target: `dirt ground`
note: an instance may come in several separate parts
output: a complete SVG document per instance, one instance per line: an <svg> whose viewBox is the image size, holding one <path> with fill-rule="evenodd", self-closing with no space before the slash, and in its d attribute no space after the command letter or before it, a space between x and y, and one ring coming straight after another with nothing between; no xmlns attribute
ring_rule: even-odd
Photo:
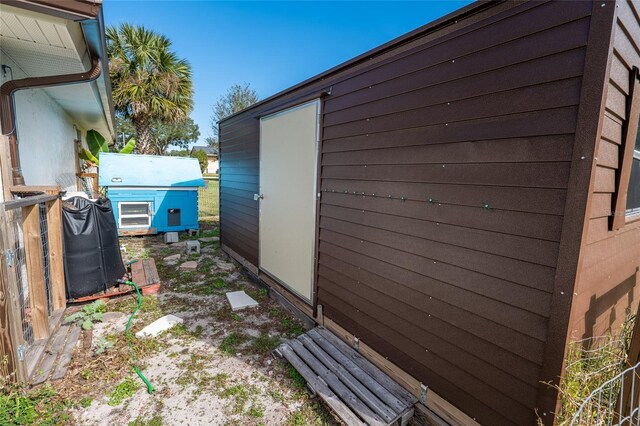
<svg viewBox="0 0 640 426"><path fill-rule="evenodd" d="M300 323L268 296L267 291L252 282L241 273L239 266L220 250L218 241L202 241L202 254L187 256L183 234L179 243L164 244L161 236L120 238L125 261L152 256L156 261L162 284L159 294L144 297L142 307L133 322L132 331L137 331L163 315L174 314L185 321L155 338L133 339L131 346L141 370L156 390L151 394L132 369L129 344L124 333L128 318L136 304L135 296L127 296L107 302L105 319L83 334L65 379L51 384L61 398L69 402L69 424L88 425L305 425L336 424L336 420L317 399L312 399L306 390L304 380L286 362L274 358L271 353L281 340L304 332ZM231 311L225 296L226 291L244 290L260 303L259 307L236 312ZM205 225L199 236L215 240L218 233L215 222ZM198 263L197 271L181 272L180 265L190 259ZM179 260L170 257L179 254Z"/></svg>

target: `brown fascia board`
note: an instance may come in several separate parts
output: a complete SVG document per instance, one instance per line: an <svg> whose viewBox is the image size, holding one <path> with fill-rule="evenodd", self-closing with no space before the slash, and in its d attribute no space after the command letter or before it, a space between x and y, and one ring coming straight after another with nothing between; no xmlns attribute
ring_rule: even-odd
<svg viewBox="0 0 640 426"><path fill-rule="evenodd" d="M100 14L102 7L102 0L40 0L36 1L30 0L2 0L4 4L19 8L75 21L87 19L96 19Z"/></svg>
<svg viewBox="0 0 640 426"><path fill-rule="evenodd" d="M219 122L222 123L251 109L256 108L280 97L320 80L325 79L346 69L361 64L421 37L453 24L470 16L505 2L506 0L478 0L414 30L377 47L299 83L273 95L258 102L244 109L226 117Z"/></svg>

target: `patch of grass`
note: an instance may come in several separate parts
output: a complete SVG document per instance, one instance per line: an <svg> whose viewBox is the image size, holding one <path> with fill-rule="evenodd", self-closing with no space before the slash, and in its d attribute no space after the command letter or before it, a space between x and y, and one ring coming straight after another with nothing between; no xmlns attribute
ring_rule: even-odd
<svg viewBox="0 0 640 426"><path fill-rule="evenodd" d="M288 426L308 426L333 425L338 424L335 419L327 410L323 404L316 402L303 404L297 411L290 415L285 424Z"/></svg>
<svg viewBox="0 0 640 426"><path fill-rule="evenodd" d="M248 415L252 417L258 418L262 418L264 415L264 406L254 401L250 407L248 411Z"/></svg>
<svg viewBox="0 0 640 426"><path fill-rule="evenodd" d="M239 321L241 320L241 316L238 314L234 312L232 312L230 316L231 316L231 319L235 321Z"/></svg>
<svg viewBox="0 0 640 426"><path fill-rule="evenodd" d="M121 404L124 400L133 396L140 386L138 382L134 381L130 376L123 381L117 385L109 395L108 405L113 406L117 406Z"/></svg>
<svg viewBox="0 0 640 426"><path fill-rule="evenodd" d="M40 425L49 426L68 423L69 419L68 410L72 404L68 401L60 398L54 389L48 384L36 388L28 391L20 386L12 383L0 377L0 424L4 426Z"/></svg>
<svg viewBox="0 0 640 426"><path fill-rule="evenodd" d="M268 312L269 317L279 320L279 329L284 333L291 336L297 336L304 333L305 330L301 323L297 320L288 315L285 311L277 307L275 307L270 309L269 314Z"/></svg>
<svg viewBox="0 0 640 426"><path fill-rule="evenodd" d="M251 350L257 353L268 354L273 350L279 345L281 341L280 337L276 336L272 336L267 333L263 332L256 338L251 342Z"/></svg>
<svg viewBox="0 0 640 426"><path fill-rule="evenodd" d="M220 350L225 354L231 356L236 354L237 350L240 345L248 340L248 336L242 333L236 332L232 332L223 339L219 347Z"/></svg>
<svg viewBox="0 0 640 426"><path fill-rule="evenodd" d="M128 426L162 426L162 417L159 415L154 415L151 419L147 420L145 420L142 416L138 416L137 418L132 421L128 423Z"/></svg>
<svg viewBox="0 0 640 426"><path fill-rule="evenodd" d="M221 289L225 287L226 286L226 282L221 278L216 278L213 282L212 284L214 288L219 289Z"/></svg>
<svg viewBox="0 0 640 426"><path fill-rule="evenodd" d="M246 404L249 399L250 393L248 388L241 384L238 384L230 387L228 387L224 390L218 395L224 398L229 398L233 397L234 401L233 410L233 414L239 414L243 412Z"/></svg>
<svg viewBox="0 0 640 426"><path fill-rule="evenodd" d="M290 380L292 381L293 387L299 390L303 390L306 389L306 381L302 375L290 364L286 364L286 373Z"/></svg>
<svg viewBox="0 0 640 426"><path fill-rule="evenodd" d="M91 397L85 397L80 400L80 403L81 407L86 408L88 408L91 404L93 402L93 398Z"/></svg>
<svg viewBox="0 0 640 426"><path fill-rule="evenodd" d="M212 383L216 385L216 388L221 387L220 383L224 384L226 382L226 378L222 376L219 377L213 376L207 371L207 368L210 364L212 360L212 356L201 352L190 353L189 358L179 363L178 366L182 371L176 382L179 385L183 387L192 386L196 387L196 393L199 393L209 388Z"/></svg>

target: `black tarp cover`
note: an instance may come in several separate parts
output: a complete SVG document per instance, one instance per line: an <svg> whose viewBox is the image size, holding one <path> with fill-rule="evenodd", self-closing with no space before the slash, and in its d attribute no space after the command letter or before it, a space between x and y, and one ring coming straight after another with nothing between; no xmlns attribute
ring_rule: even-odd
<svg viewBox="0 0 640 426"><path fill-rule="evenodd" d="M81 197L73 197L63 202L63 228L65 253L64 258L66 289L68 299L74 299L94 294L105 290L115 285L117 280L123 277L126 271L121 257L116 224L110 200L102 197L95 202Z"/></svg>

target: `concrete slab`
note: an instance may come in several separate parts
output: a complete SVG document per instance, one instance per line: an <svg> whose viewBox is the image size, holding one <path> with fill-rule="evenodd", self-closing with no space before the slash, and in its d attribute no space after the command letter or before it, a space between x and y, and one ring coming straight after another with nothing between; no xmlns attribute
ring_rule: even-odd
<svg viewBox="0 0 640 426"><path fill-rule="evenodd" d="M183 319L174 315L169 314L158 319L145 327L137 333L136 332L136 337L140 338L147 337L155 337L164 331L169 329L178 324L183 323Z"/></svg>
<svg viewBox="0 0 640 426"><path fill-rule="evenodd" d="M236 311L248 308L256 307L260 304L252 298L243 291L227 292L226 296L231 306L232 311Z"/></svg>
<svg viewBox="0 0 640 426"><path fill-rule="evenodd" d="M182 263L180 266L180 270L185 271L193 271L197 270L198 263L195 261L189 261Z"/></svg>
<svg viewBox="0 0 640 426"><path fill-rule="evenodd" d="M168 256L163 258L163 260L166 264L170 265L174 265L180 260L181 256L180 254L173 254L175 255Z"/></svg>
<svg viewBox="0 0 640 426"><path fill-rule="evenodd" d="M198 239L199 241L204 243L215 242L219 241L220 238L218 237L212 236L214 237L203 237Z"/></svg>

